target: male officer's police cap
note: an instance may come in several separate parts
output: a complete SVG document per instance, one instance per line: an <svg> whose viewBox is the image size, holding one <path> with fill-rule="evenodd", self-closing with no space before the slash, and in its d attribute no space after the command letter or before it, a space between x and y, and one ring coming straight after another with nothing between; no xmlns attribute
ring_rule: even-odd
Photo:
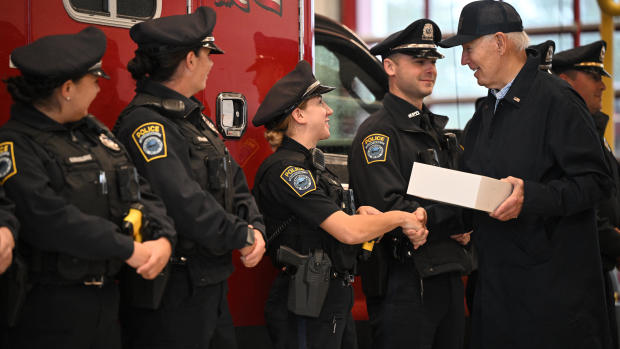
<svg viewBox="0 0 620 349"><path fill-rule="evenodd" d="M519 32L523 31L522 21L516 10L509 4L502 1L482 0L472 2L468 4L462 9L459 20L457 34L439 43L440 47L452 47L470 42L482 36L499 32L507 33L512 32Z"/></svg>
<svg viewBox="0 0 620 349"><path fill-rule="evenodd" d="M213 35L213 29L216 23L216 12L210 7L203 6L196 9L196 11L192 14L168 16L142 22L135 25L130 29L130 35L133 41L137 43L140 48L156 48L160 50L172 50L182 47L195 47L202 46L211 49L211 53L216 54L225 53L215 43L215 39Z"/></svg>
<svg viewBox="0 0 620 349"><path fill-rule="evenodd" d="M432 21L428 19L421 19L412 23L405 29L392 34L378 44L371 48L370 52L374 55L381 55L384 59L395 53L401 53L411 55L418 58L445 58L442 54L437 51L437 45L441 39L442 34L438 26Z"/></svg>
<svg viewBox="0 0 620 349"><path fill-rule="evenodd" d="M260 126L275 121L279 120L290 113L305 100L311 97L333 91L334 87L322 85L314 76L310 64L303 60L298 63L294 69L274 84L259 107L255 116L252 122L255 126Z"/></svg>
<svg viewBox="0 0 620 349"><path fill-rule="evenodd" d="M539 68L546 71L552 68L553 61L553 57L555 49L555 42L551 40L548 40L544 42L536 45L532 45L527 48L528 51L535 51L539 58L540 59L539 64Z"/></svg>
<svg viewBox="0 0 620 349"><path fill-rule="evenodd" d="M9 58L9 67L18 68L24 76L49 79L72 79L90 73L96 76L109 79L109 76L101 69L101 59L106 49L106 37L102 31L94 27L88 27L75 34L52 35L43 37L25 46L19 47L13 50Z"/></svg>
<svg viewBox="0 0 620 349"><path fill-rule="evenodd" d="M590 44L576 47L572 49L560 52L555 55L553 65L553 72L560 73L567 70L592 70L604 76L610 77L610 75L604 68L603 64L606 47L606 41L600 40Z"/></svg>

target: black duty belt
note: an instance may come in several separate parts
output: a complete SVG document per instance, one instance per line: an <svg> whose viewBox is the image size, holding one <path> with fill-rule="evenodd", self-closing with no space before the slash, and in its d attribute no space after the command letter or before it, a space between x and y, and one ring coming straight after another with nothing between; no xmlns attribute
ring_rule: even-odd
<svg viewBox="0 0 620 349"><path fill-rule="evenodd" d="M187 264L187 258L182 256L172 256L170 259L170 263L173 265L182 266L186 266Z"/></svg>
<svg viewBox="0 0 620 349"><path fill-rule="evenodd" d="M354 283L354 278L355 278L354 274L349 271L341 272L335 271L337 270L332 270L331 275L332 279L334 279L342 281L343 285L344 286L348 286Z"/></svg>
<svg viewBox="0 0 620 349"><path fill-rule="evenodd" d="M31 276L31 279L34 284L49 285L65 286L76 285L81 285L91 287L96 287L100 288L104 286L109 284L114 283L114 279L108 276L104 275L95 275L89 276L76 280L71 280L62 278L58 276L52 275L46 275L35 275Z"/></svg>

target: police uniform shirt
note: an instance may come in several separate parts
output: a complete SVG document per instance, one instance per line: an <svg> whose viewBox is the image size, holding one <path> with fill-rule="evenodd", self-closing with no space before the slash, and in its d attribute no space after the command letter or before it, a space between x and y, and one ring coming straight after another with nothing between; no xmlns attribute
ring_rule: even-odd
<svg viewBox="0 0 620 349"><path fill-rule="evenodd" d="M284 159L269 167L260 181L254 185L259 191L261 206L266 217L277 215L284 220L293 215L297 216L302 221L307 223L309 227L315 227L319 229L320 224L332 214L342 209L327 194L324 187L318 182L315 174L308 161L301 163L292 159ZM284 137L282 143L277 152L287 151L301 153L308 159L310 155L309 150L291 138Z"/></svg>
<svg viewBox="0 0 620 349"><path fill-rule="evenodd" d="M422 205L426 208L428 216L429 240L459 233L463 230L452 208L413 197L406 193L414 161L420 161L419 152L431 148L436 150L441 167L450 167L450 154L444 147L440 138L443 134L448 117L431 113L425 106L420 110L408 102L388 92L383 99L383 108L366 119L360 126L353 141L349 161L350 182L357 200L360 204L373 206L382 211L397 210L412 212ZM400 231L399 227L394 231Z"/></svg>
<svg viewBox="0 0 620 349"><path fill-rule="evenodd" d="M605 337L599 332L607 327L603 322L606 318L602 294L603 285L593 206L610 192L613 185L592 119L583 102L567 83L539 69L539 57L529 56L507 95L500 101L493 115L494 98L490 93L477 110L464 133L462 171L498 178L513 176L524 180L524 202L518 218L501 223L482 211L473 214L473 238L479 252L480 277L474 300L472 345L476 347L506 347L508 337L514 347L597 347L592 340Z"/></svg>
<svg viewBox="0 0 620 349"><path fill-rule="evenodd" d="M263 233L265 228L260 213L248 188L244 173L237 163L232 158L233 186L234 209L245 209L248 213L247 221L227 212L211 193L205 189L207 178L195 178L190 162L191 151L188 142L198 142L206 145L210 141L206 134L225 148L212 122L202 115L203 106L193 97L189 99L159 83L146 79L138 82L136 92L183 102L185 109L180 113L169 113L162 115L162 110L146 107L137 107L119 119L115 128L119 140L125 144L139 172L149 180L154 191L163 199L181 237L187 238L202 246L212 255L219 256L245 246L248 232L247 226L250 224ZM176 122L184 122L191 123L205 135L188 139ZM225 275L218 275L213 282L223 281L232 271L232 264L228 256ZM204 175L207 171L205 166L200 173Z"/></svg>
<svg viewBox="0 0 620 349"><path fill-rule="evenodd" d="M119 225L107 219L98 216L86 214L63 198L58 192L59 188L54 188L55 178L62 178L62 172L42 147L26 136L12 132L7 133L4 127L0 132L0 146L3 150L0 178L8 196L16 205L16 214L22 224L19 237L38 249L61 252L82 258L93 259L113 259L127 260L133 252L133 238L120 232ZM54 133L62 137L72 138L71 124L59 124L32 107L16 104L11 107L11 121L15 120L47 133Z"/></svg>

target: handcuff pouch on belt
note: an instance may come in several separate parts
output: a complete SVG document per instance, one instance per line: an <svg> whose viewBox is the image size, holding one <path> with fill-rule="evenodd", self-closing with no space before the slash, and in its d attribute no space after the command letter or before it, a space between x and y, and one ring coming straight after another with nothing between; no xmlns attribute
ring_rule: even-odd
<svg viewBox="0 0 620 349"><path fill-rule="evenodd" d="M280 262L288 266L297 268L295 274L291 276L288 293L288 310L298 315L317 318L321 312L329 287L331 275L331 261L327 254L318 248L307 255L303 255L286 246L280 246L277 253L277 257Z"/></svg>

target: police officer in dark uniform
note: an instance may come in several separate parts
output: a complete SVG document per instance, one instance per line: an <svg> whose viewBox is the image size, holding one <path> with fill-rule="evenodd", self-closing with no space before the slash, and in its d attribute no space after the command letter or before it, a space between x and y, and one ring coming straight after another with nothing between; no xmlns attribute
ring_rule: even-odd
<svg viewBox="0 0 620 349"><path fill-rule="evenodd" d="M172 274L160 308L156 310L131 309L127 312L126 327L131 347L145 346L152 348L201 347L236 347L235 333L227 301L227 280L233 271L232 250L240 250L245 267L254 267L260 260L264 252L264 224L246 182L243 171L230 155L211 120L201 112L204 107L193 95L205 89L207 76L213 65L210 54L223 54L222 50L216 46L213 34L216 18L214 9L200 6L193 14L172 16L141 22L130 29L131 38L138 44L136 55L128 64L128 69L137 82L136 95L119 117L114 129L119 138L127 147L140 173L150 181L155 192L163 199L179 233L179 241L173 259Z"/></svg>
<svg viewBox="0 0 620 349"><path fill-rule="evenodd" d="M88 113L89 106L99 91L98 77L109 78L101 68L101 61L106 45L106 38L98 28L89 27L76 34L47 36L12 51L10 61L23 74L6 80L9 92L15 102L11 109L11 118L0 130L0 180L8 196L16 205L16 215L21 224L17 253L24 257L28 271L26 293L21 312L9 333L12 348L120 348L120 333L118 324L119 290L114 278L125 261L145 278L155 278L169 261L175 234L171 221L165 214L163 203L149 191L148 185L138 177L136 170L123 147L100 122ZM149 230L138 231L147 242L135 242L131 232L121 230L121 223L132 207L139 207L144 216L149 216ZM136 225L142 225L142 221L134 220Z"/></svg>
<svg viewBox="0 0 620 349"><path fill-rule="evenodd" d="M460 276L472 270L468 252L462 247L469 242L469 233L464 232L458 209L414 198L406 193L413 163L418 162L455 169L460 148L454 135L443 130L449 118L431 113L423 102L424 98L432 93L437 73L435 62L444 56L436 50L436 45L441 39L441 30L432 20L422 19L414 22L404 29L391 35L371 49L371 53L382 56L384 68L389 78L389 91L384 97L382 109L372 115L360 125L353 142L350 157L350 181L360 204L374 206L383 211L395 210L412 211L423 206L428 213L429 242L415 252L398 228L375 245L370 259L364 263L361 273L373 335L373 348L462 348L464 327L463 285Z"/></svg>
<svg viewBox="0 0 620 349"><path fill-rule="evenodd" d="M604 276L607 308L614 348L618 348L618 336L613 283L609 273L620 261L620 166L604 136L609 117L601 111L602 105L602 93L606 88L602 78L611 76L604 68L603 62L606 48L606 41L600 40L595 42L557 53L553 61L553 72L572 86L584 100L594 121L598 135L605 146L604 152L611 169L613 179L616 184L616 189L610 198L599 203L597 213L597 223Z"/></svg>
<svg viewBox="0 0 620 349"><path fill-rule="evenodd" d="M457 34L439 43L444 47L462 46L461 64L469 66L479 85L489 88L489 92L466 128L460 164L463 171L496 178L512 184L513 192L490 214L478 211L472 213L473 238L478 254L478 276L474 304L471 347L479 348L610 348L609 329L603 292L603 281L596 228L595 206L613 191L613 184L594 125L582 100L566 83L539 69L541 58L526 51L529 40L518 12L508 2L480 0L467 4L461 12Z"/></svg>
<svg viewBox="0 0 620 349"><path fill-rule="evenodd" d="M349 192L344 190L338 179L324 164L321 152L315 147L318 141L329 137L329 117L333 111L322 99L321 94L331 91L332 87L322 85L314 77L309 63L301 60L294 69L281 79L270 89L252 121L255 126L266 125L266 137L277 150L261 164L257 173L253 192L264 215L270 240L269 252L278 267L285 267L273 284L265 310L266 320L274 346L278 348L356 348L357 343L351 311L353 300L352 282L360 243L376 237L397 227L402 227L416 248L425 242L427 233L422 225L426 214L422 208L413 214L400 211L382 213L371 207L362 207L357 211L365 215L349 215L354 213Z"/></svg>

